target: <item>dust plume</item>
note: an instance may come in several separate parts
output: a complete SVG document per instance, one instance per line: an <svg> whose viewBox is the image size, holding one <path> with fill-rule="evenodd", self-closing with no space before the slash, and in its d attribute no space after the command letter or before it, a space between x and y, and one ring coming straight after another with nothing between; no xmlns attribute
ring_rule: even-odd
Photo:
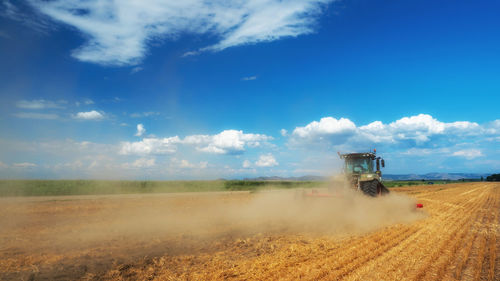
<svg viewBox="0 0 500 281"><path fill-rule="evenodd" d="M0 199L0 245L0 272L13 272L12 275L0 275L7 279L15 279L35 271L38 277L50 279L61 272L56 268L65 268L62 279L76 279L90 272L103 272L113 264L123 263L147 256L168 255L185 255L217 251L226 243L255 236L264 237L287 235L300 235L307 236L324 235L345 236L373 231L388 225L398 223L407 223L423 217L424 213L415 211L415 200L404 195L392 194L379 198L371 198L345 188L332 188L336 197L320 198L310 198L302 195L312 190L268 190L256 193L242 192L225 192L170 194L82 196L35 198ZM331 186L317 192L324 192Z"/></svg>
<svg viewBox="0 0 500 281"><path fill-rule="evenodd" d="M394 223L407 223L422 217L423 213L415 210L415 199L399 194L391 194L377 198L371 198L350 189L336 187L334 197L320 198L310 198L303 195L311 190L270 190L254 193L218 193L155 195L141 196L137 198L120 196L98 201L100 206L76 217L64 215L54 221L71 233L58 233L57 242L66 244L83 243L98 243L118 237L132 239L144 239L174 237L195 237L199 239L215 239L219 237L249 235L260 233L269 234L283 233L292 234L358 234L374 230ZM329 191L325 189L318 192L331 192L332 186Z"/></svg>

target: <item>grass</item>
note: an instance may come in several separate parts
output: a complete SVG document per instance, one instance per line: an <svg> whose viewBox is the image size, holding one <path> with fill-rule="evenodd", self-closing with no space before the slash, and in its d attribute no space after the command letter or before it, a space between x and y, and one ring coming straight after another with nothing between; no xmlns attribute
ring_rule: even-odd
<svg viewBox="0 0 500 281"><path fill-rule="evenodd" d="M0 196L47 196L70 195L85 195L108 194L124 194L147 193L191 192L224 191L224 181L114 181L92 180L0 180Z"/></svg>
<svg viewBox="0 0 500 281"><path fill-rule="evenodd" d="M406 181L383 181L384 185L389 188L394 187L410 186L417 185L427 185L431 183L434 184L440 184L455 183L458 181L435 180L437 181L431 180L422 181L420 180L410 180Z"/></svg>
<svg viewBox="0 0 500 281"><path fill-rule="evenodd" d="M152 193L196 192L229 191L256 191L262 189L268 189L291 188L301 187L306 188L319 186L321 182L303 182L281 181L272 182L268 181L245 181L237 180L225 181L221 180L211 181L115 181L93 180L0 180L0 197L15 196L48 196L71 195L89 195L112 194L129 194Z"/></svg>
<svg viewBox="0 0 500 281"><path fill-rule="evenodd" d="M245 190L254 191L264 189L280 189L303 188L309 188L318 187L324 184L324 182L310 181L257 181L235 180L224 181L224 189L232 191L238 191Z"/></svg>

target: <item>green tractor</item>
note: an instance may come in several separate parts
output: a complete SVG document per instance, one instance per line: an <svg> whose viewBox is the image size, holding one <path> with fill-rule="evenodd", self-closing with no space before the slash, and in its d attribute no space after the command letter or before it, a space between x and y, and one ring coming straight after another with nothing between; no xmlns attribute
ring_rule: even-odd
<svg viewBox="0 0 500 281"><path fill-rule="evenodd" d="M372 152L362 153L357 153L339 154L340 158L344 160L344 167L343 171L347 182L355 189L362 192L367 195L374 197L390 193L389 190L382 183L382 174L380 170L380 165L385 168L385 161L379 157L376 156L376 149ZM374 172L374 161L376 165L376 169Z"/></svg>

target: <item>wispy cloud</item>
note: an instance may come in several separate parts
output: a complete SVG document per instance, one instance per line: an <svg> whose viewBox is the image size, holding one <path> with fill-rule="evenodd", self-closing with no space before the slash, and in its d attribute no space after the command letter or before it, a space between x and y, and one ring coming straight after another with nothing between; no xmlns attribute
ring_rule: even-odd
<svg viewBox="0 0 500 281"><path fill-rule="evenodd" d="M133 68L132 68L130 72L130 74L134 74L139 72L143 70L143 67L138 66Z"/></svg>
<svg viewBox="0 0 500 281"><path fill-rule="evenodd" d="M477 149L467 149L465 150L460 150L452 153L452 157L453 156L463 157L467 159L472 159L483 156L481 150Z"/></svg>
<svg viewBox="0 0 500 281"><path fill-rule="evenodd" d="M156 0L103 2L99 1L60 0L48 1L34 0L29 2L36 10L54 20L76 28L88 37L88 41L81 47L73 51L73 56L79 60L106 65L133 65L139 63L147 53L148 43L158 38L173 40L183 34L206 34L219 39L218 43L195 50L189 50L186 54L191 55L206 51L220 51L233 46L276 40L286 37L294 37L313 32L316 20L324 5L333 0L313 0L291 1L267 0L229 1L216 0L212 1L195 0L185 1L164 1ZM9 3L9 7L16 7Z"/></svg>
<svg viewBox="0 0 500 281"><path fill-rule="evenodd" d="M257 78L257 76L250 76L248 77L244 77L240 79L243 81L249 81L256 80Z"/></svg>
<svg viewBox="0 0 500 281"><path fill-rule="evenodd" d="M61 109L65 107L64 104L68 103L65 101L51 101L42 99L38 99L36 100L20 100L16 102L16 106L19 108L26 109L30 109L34 110L39 109Z"/></svg>
<svg viewBox="0 0 500 281"><path fill-rule="evenodd" d="M19 168L30 168L37 167L38 165L33 163L27 162L23 162L21 163L14 163L13 166Z"/></svg>
<svg viewBox="0 0 500 281"><path fill-rule="evenodd" d="M130 114L130 117L134 118L138 118L147 117L158 116L162 114L160 112L156 112L150 111L148 112L138 112Z"/></svg>
<svg viewBox="0 0 500 281"><path fill-rule="evenodd" d="M30 7L21 1L16 1L15 5L9 0L2 0L0 4L0 15L13 20L20 22L25 25L44 34L49 30L53 28L49 23L46 18L41 15L40 16L36 10L36 17L23 13L19 7L20 6L25 9Z"/></svg>
<svg viewBox="0 0 500 281"><path fill-rule="evenodd" d="M50 113L44 113L24 112L19 112L12 115L15 116L15 117L25 119L37 119L54 120L59 118L59 115Z"/></svg>

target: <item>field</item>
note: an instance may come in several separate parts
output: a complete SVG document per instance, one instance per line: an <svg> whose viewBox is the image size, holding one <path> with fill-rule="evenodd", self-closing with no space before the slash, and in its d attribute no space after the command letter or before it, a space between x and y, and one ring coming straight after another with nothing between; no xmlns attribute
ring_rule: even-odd
<svg viewBox="0 0 500 281"><path fill-rule="evenodd" d="M253 191L265 189L278 189L303 188L317 187L325 184L324 182L304 181L275 181L271 182L267 181L222 180L204 181L140 181L96 180L0 180L0 197L25 196L50 196L73 195L91 195L114 194L139 194L162 193L201 192L224 191Z"/></svg>
<svg viewBox="0 0 500 281"><path fill-rule="evenodd" d="M500 241L499 237L500 183L475 182L391 188L391 196L375 199L343 192L338 198L302 198L297 190L287 190L256 192L220 192L151 194L55 196L51 197L0 197L0 280L7 280L296 280L500 280ZM424 210L413 210L415 202L424 203Z"/></svg>

